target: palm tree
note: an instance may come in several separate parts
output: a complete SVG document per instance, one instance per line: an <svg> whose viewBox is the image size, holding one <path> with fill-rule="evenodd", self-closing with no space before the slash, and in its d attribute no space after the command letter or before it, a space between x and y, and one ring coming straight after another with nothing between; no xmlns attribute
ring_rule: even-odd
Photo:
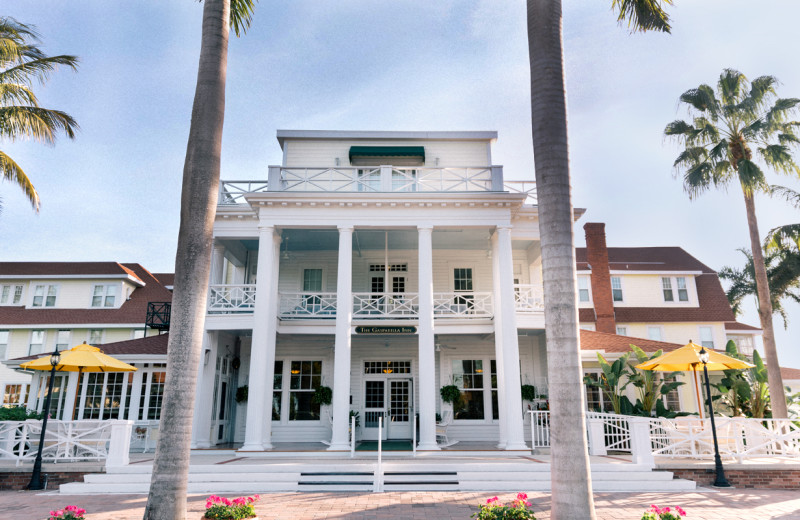
<svg viewBox="0 0 800 520"><path fill-rule="evenodd" d="M767 251L783 248L792 248L796 251L800 251L800 223L793 223L773 228L768 234L765 241ZM800 210L800 193L792 189L781 186L772 186L769 191L770 195L784 198L788 202L796 208Z"/></svg>
<svg viewBox="0 0 800 520"><path fill-rule="evenodd" d="M772 322L773 312L767 274L755 210L755 193L769 191L764 172L756 161L779 173L798 175L800 170L792 158L791 147L800 143L793 131L800 123L786 120L796 109L800 99L778 99L775 90L777 79L771 76L761 76L750 83L742 73L732 69L726 69L721 73L716 90L705 84L687 91L679 98L694 116L691 122L676 120L666 126L664 134L677 139L684 147L674 164L677 172L682 172L684 189L692 199L713 187L725 187L737 180L743 192L748 223L759 307L759 312L769 377L769 385L774 405L773 413L776 418L787 418L785 399Z"/></svg>
<svg viewBox="0 0 800 520"><path fill-rule="evenodd" d="M800 251L789 249L775 249L765 251L764 258L771 298L771 303L774 314L779 314L783 319L784 327L788 327L788 315L783 306L783 301L788 300L800 303ZM758 300L753 257L748 249L740 249L747 259L745 266L741 268L726 266L719 271L719 276L729 281L730 286L726 294L734 312L737 317L742 311L742 303L746 297L755 296Z"/></svg>
<svg viewBox="0 0 800 520"><path fill-rule="evenodd" d="M41 107L32 89L34 82L45 83L53 71L61 65L77 70L78 58L70 55L46 56L39 48L39 37L33 26L20 23L12 17L0 18L0 140L7 139L11 141L27 138L50 144L54 143L56 135L61 130L72 140L78 127L74 119L66 113ZM16 184L21 188L37 214L40 206L38 193L22 167L0 149L0 179Z"/></svg>
<svg viewBox="0 0 800 520"><path fill-rule="evenodd" d="M176 268L167 363L169 367L163 399L159 429L160 436L153 465L153 474L144 518L148 520L179 520L186 518L186 500L192 421L195 397L197 370L200 359L209 276L213 226L219 186L221 144L225 103L225 85L229 26L238 36L250 26L255 0L204 0L200 59L182 182L181 217L176 258Z"/></svg>
<svg viewBox="0 0 800 520"><path fill-rule="evenodd" d="M547 349L552 433L552 519L595 518L585 432L585 411L578 337L578 313L575 299L576 287L572 205L571 200L567 132L566 98L563 57L562 12L560 0L527 0L528 37L531 83L532 129L542 254ZM650 30L669 31L668 17L658 0L612 0L612 7L618 11L620 21L627 21L632 30Z"/></svg>

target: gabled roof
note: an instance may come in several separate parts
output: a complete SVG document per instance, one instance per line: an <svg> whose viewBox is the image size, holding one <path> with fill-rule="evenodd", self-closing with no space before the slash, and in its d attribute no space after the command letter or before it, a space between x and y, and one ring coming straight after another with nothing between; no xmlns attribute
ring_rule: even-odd
<svg viewBox="0 0 800 520"><path fill-rule="evenodd" d="M51 277L55 278L66 277L113 277L128 276L141 283L145 282L132 270L119 262L0 262L0 278L8 278Z"/></svg>
<svg viewBox="0 0 800 520"><path fill-rule="evenodd" d="M144 324L146 317L148 302L170 302L173 294L163 285L152 274L139 264L116 264L126 272L129 271L145 284L137 288L131 293L130 299L122 303L119 308L109 309L86 308L74 309L65 308L61 309L41 308L29 309L22 306L0 306L0 324L7 325L45 325L116 324Z"/></svg>
<svg viewBox="0 0 800 520"><path fill-rule="evenodd" d="M789 380L800 380L800 369L793 368L781 367L781 376L784 381Z"/></svg>
<svg viewBox="0 0 800 520"><path fill-rule="evenodd" d="M749 325L738 322L725 322L725 331L742 332L762 332L762 329Z"/></svg>
<svg viewBox="0 0 800 520"><path fill-rule="evenodd" d="M174 281L175 273L153 273L153 276L158 279L159 282L166 287L171 287L174 285Z"/></svg>
<svg viewBox="0 0 800 520"><path fill-rule="evenodd" d="M716 272L679 247L634 247L628 248L608 247L609 267L611 271L661 271L670 272L679 271L713 273ZM577 271L586 271L590 270L587 260L587 248L576 248Z"/></svg>
<svg viewBox="0 0 800 520"><path fill-rule="evenodd" d="M631 344L635 345L646 352L655 352L659 350L666 352L674 350L681 347L682 345L657 341L641 338L611 334L581 329L580 332L580 342L581 350L591 350L618 353L623 353L631 351Z"/></svg>
<svg viewBox="0 0 800 520"><path fill-rule="evenodd" d="M136 339L96 345L104 353L113 357L119 356L134 355L166 356L168 340L169 333L157 335ZM23 362L41 357L45 354L34 355L16 358L8 360L13 366Z"/></svg>

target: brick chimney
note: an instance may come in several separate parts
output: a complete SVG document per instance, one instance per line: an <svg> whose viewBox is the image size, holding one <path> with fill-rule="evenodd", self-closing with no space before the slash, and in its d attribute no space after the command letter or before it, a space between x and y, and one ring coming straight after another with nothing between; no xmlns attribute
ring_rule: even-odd
<svg viewBox="0 0 800 520"><path fill-rule="evenodd" d="M592 296L596 317L596 330L600 332L616 334L616 328L610 274L609 262L604 223L586 223L584 226L587 251L587 261L591 269L591 284Z"/></svg>

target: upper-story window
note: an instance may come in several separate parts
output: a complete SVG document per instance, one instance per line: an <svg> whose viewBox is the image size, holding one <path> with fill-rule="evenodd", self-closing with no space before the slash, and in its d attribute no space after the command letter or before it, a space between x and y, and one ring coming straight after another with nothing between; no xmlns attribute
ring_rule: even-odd
<svg viewBox="0 0 800 520"><path fill-rule="evenodd" d="M701 346L710 348L714 349L713 332L712 327L708 326L699 326L700 342Z"/></svg>
<svg viewBox="0 0 800 520"><path fill-rule="evenodd" d="M70 348L71 330L58 330L56 337L56 346L59 351L62 351Z"/></svg>
<svg viewBox="0 0 800 520"><path fill-rule="evenodd" d="M118 287L116 284L101 284L94 286L92 296L91 307L115 307L117 299Z"/></svg>
<svg viewBox="0 0 800 520"><path fill-rule="evenodd" d="M667 277L662 277L662 289L665 302L671 302L675 301L675 291L673 287L677 290L677 301L686 302L688 301L688 292L685 277L677 277L673 278Z"/></svg>
<svg viewBox="0 0 800 520"><path fill-rule="evenodd" d="M579 302L590 302L590 283L589 285L590 278L587 276L578 276L578 290Z"/></svg>
<svg viewBox="0 0 800 520"><path fill-rule="evenodd" d="M30 339L28 355L34 355L42 353L44 351L45 341L46 335L44 330L32 330Z"/></svg>
<svg viewBox="0 0 800 520"><path fill-rule="evenodd" d="M23 289L23 284L6 284L1 286L0 287L0 305L20 305L22 301Z"/></svg>
<svg viewBox="0 0 800 520"><path fill-rule="evenodd" d="M32 303L32 307L54 307L56 302L57 290L57 285L36 285L34 288L34 293Z"/></svg>
<svg viewBox="0 0 800 520"><path fill-rule="evenodd" d="M10 330L0 330L0 360L5 360L7 357L7 349L9 341L10 335Z"/></svg>
<svg viewBox="0 0 800 520"><path fill-rule="evenodd" d="M648 339L656 341L663 341L663 331L661 326L647 326Z"/></svg>
<svg viewBox="0 0 800 520"><path fill-rule="evenodd" d="M623 293L621 279L620 277L611 277L612 294L612 298L614 302L623 302Z"/></svg>
<svg viewBox="0 0 800 520"><path fill-rule="evenodd" d="M626 336L628 335L628 331L627 326L617 326L616 329L616 333L617 335Z"/></svg>
<svg viewBox="0 0 800 520"><path fill-rule="evenodd" d="M103 343L103 329L90 329L89 334L88 343L91 345L97 345Z"/></svg>

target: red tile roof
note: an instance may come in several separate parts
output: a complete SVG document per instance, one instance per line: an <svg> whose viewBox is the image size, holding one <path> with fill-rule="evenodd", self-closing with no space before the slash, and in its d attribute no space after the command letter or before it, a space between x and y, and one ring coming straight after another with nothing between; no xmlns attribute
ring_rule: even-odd
<svg viewBox="0 0 800 520"><path fill-rule="evenodd" d="M162 285L167 286L174 286L174 273L152 273L159 281Z"/></svg>
<svg viewBox="0 0 800 520"><path fill-rule="evenodd" d="M133 270L117 262L0 262L0 275L7 276L18 276L22 278L29 276L91 276L96 275L100 277L107 275L129 275L142 281Z"/></svg>
<svg viewBox="0 0 800 520"><path fill-rule="evenodd" d="M116 342L99 345L94 345L101 349L102 352L111 356L138 355L166 356L167 352L168 337L168 333L158 335L142 338ZM13 359L9 361L17 361L22 362L41 357L47 354L40 354L36 355L28 356Z"/></svg>
<svg viewBox="0 0 800 520"><path fill-rule="evenodd" d="M800 380L800 369L781 367L781 375L783 380Z"/></svg>
<svg viewBox="0 0 800 520"><path fill-rule="evenodd" d="M612 248L608 248L611 271L692 271L704 273L695 277L699 303L699 307L615 307L615 319L617 323L629 323L650 322L654 323L677 322L735 322L735 318L716 272L690 255L680 247ZM586 248L576 248L577 270L588 270L586 259ZM596 322L594 309L579 309L580 322Z"/></svg>
<svg viewBox="0 0 800 520"><path fill-rule="evenodd" d="M18 325L75 324L144 324L146 316L148 302L170 302L173 294L161 284L155 277L139 264L115 264L124 270L128 270L145 283L145 287L138 287L131 293L131 297L118 308L112 309L55 309L43 308L29 309L19 306L0 306L0 324ZM97 263L87 263L91 265Z"/></svg>
<svg viewBox="0 0 800 520"><path fill-rule="evenodd" d="M605 333L580 329L580 338L581 350L602 350L608 352L622 353L632 351L630 346L632 343L646 352L654 352L658 350L671 351L684 345L669 343L640 338Z"/></svg>
<svg viewBox="0 0 800 520"><path fill-rule="evenodd" d="M760 332L763 330L758 327L756 327L738 322L725 322L725 328L727 332L727 330L734 331L747 331Z"/></svg>

